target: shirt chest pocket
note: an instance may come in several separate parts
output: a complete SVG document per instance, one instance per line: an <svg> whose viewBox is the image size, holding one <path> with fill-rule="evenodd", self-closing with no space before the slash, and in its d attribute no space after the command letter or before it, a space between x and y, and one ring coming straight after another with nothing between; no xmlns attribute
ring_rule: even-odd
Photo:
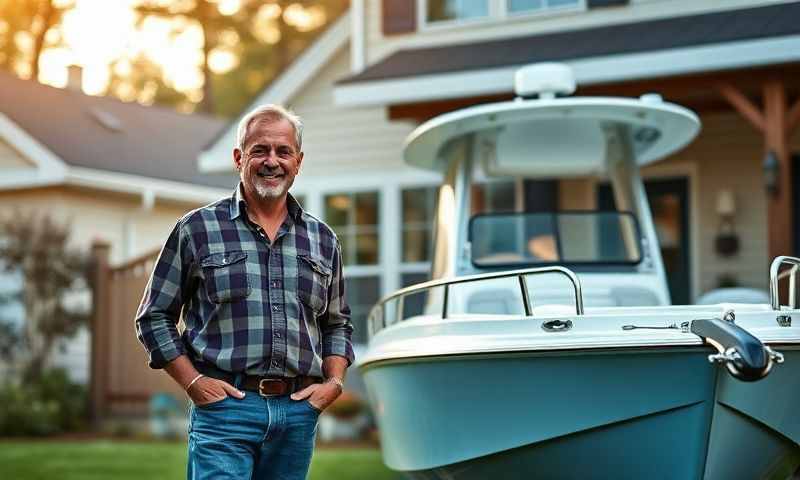
<svg viewBox="0 0 800 480"><path fill-rule="evenodd" d="M312 309L316 317L324 313L328 303L328 289L330 285L332 273L332 269L320 259L312 257L308 255L298 255L297 259L298 265L298 295L301 301Z"/></svg>
<svg viewBox="0 0 800 480"><path fill-rule="evenodd" d="M200 263L204 275L206 291L210 300L215 303L226 303L246 298L252 292L247 275L246 265L247 253L240 251L230 251L226 252L211 254L203 258Z"/></svg>

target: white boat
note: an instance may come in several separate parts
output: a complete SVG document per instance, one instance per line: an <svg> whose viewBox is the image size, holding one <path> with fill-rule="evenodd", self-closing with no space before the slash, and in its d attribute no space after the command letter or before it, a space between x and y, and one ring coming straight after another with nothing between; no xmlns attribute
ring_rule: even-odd
<svg viewBox="0 0 800 480"><path fill-rule="evenodd" d="M639 98L569 97L576 87L568 68L553 63L523 68L516 76L517 100L473 107L439 116L416 129L405 143L405 160L412 165L444 172L436 217L432 281L403 289L381 300L370 313L368 350L358 361L380 432L384 459L388 466L413 478L460 479L727 479L788 478L800 463L800 417L792 406L800 391L800 329L795 295L781 306L778 281L787 281L793 293L800 259L777 257L769 273L770 304L671 305L655 229L638 169L683 148L698 134L701 125L695 113L650 94ZM512 175L530 178L600 177L610 180L619 212L562 212L471 214L470 193L476 178Z"/></svg>

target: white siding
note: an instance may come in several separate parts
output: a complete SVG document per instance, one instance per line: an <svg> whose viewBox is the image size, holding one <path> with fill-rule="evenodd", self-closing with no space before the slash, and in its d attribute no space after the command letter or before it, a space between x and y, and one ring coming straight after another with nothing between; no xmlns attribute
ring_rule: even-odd
<svg viewBox="0 0 800 480"><path fill-rule="evenodd" d="M305 124L303 146L305 157L302 176L297 179L296 191L301 192L305 190L304 183L323 181L327 184L351 185L354 179L352 175L355 171L362 177L372 174L385 175L388 171L425 178L425 173L405 166L402 161L402 142L416 125L408 121L397 122L389 121L386 109L382 107L366 108L343 108L334 105L333 92L334 83L348 73L350 67L349 48L344 46L334 57L289 103L292 109L302 117ZM427 177L437 179L438 175ZM373 183L376 187L381 181Z"/></svg>
<svg viewBox="0 0 800 480"><path fill-rule="evenodd" d="M423 28L408 34L384 36L382 32L381 0L366 0L366 35L367 65L373 64L395 51L405 48L415 48L528 35L573 29L589 28L609 24L648 20L679 15L687 15L713 11L756 6L761 4L787 3L785 0L632 0L630 5L620 8L600 8L577 12L569 12L502 20L472 21L469 25Z"/></svg>

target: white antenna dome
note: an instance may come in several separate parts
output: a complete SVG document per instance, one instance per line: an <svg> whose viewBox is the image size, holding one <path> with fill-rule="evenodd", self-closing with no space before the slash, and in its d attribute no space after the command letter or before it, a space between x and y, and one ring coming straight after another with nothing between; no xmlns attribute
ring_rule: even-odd
<svg viewBox="0 0 800 480"><path fill-rule="evenodd" d="M515 74L515 92L519 97L528 98L537 96L541 98L554 98L558 95L571 95L577 88L572 70L568 65L560 63L538 63L520 68Z"/></svg>

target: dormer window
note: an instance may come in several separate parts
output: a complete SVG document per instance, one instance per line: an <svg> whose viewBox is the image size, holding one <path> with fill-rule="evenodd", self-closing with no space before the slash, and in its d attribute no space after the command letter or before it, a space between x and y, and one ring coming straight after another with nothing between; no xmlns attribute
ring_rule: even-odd
<svg viewBox="0 0 800 480"><path fill-rule="evenodd" d="M417 0L420 2L418 11L422 13L420 20L426 25L435 26L487 20L500 20L505 18L531 14L552 13L566 10L570 11L585 8L586 0Z"/></svg>

